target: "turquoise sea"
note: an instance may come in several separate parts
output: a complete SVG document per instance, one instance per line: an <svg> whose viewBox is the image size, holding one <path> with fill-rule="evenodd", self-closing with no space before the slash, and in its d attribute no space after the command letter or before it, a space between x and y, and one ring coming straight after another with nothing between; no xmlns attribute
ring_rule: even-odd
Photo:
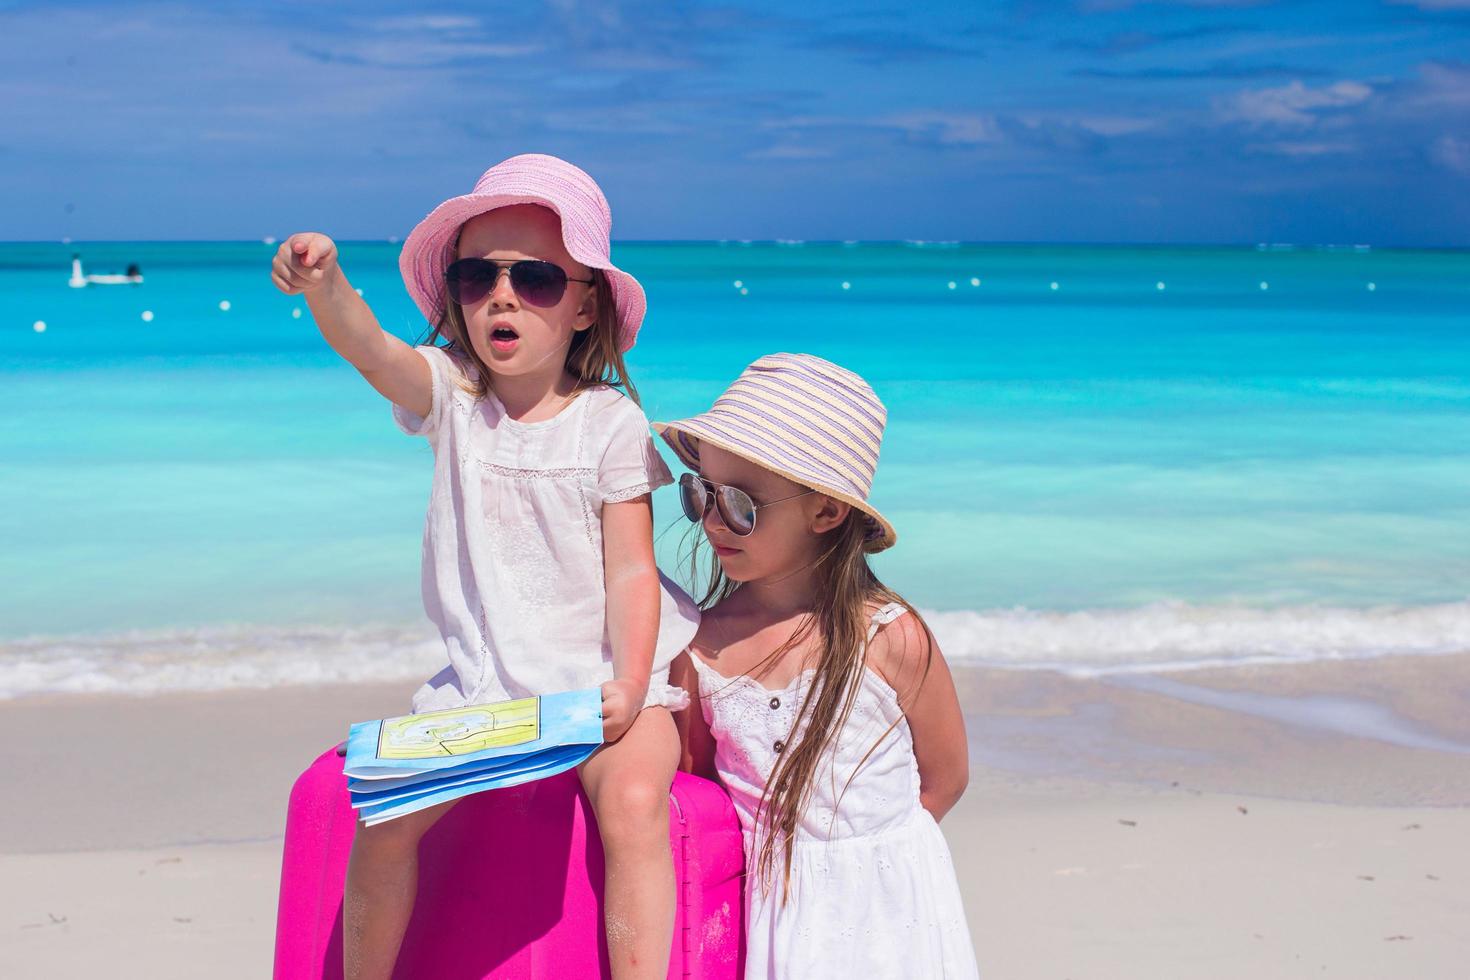
<svg viewBox="0 0 1470 980"><path fill-rule="evenodd" d="M1470 650L1470 253L1307 247L1175 248L724 242L618 244L614 258L645 283L651 311L629 363L651 419L698 412L754 357L770 351L810 351L867 376L890 411L874 499L900 530L900 545L877 560L878 573L927 611L951 658L1019 667L1056 666L1079 672L1146 671L1187 664ZM0 244L0 698L58 690L148 690L420 676L439 661L419 609L419 540L430 474L427 446L394 430L386 404L324 345L301 301L279 295L267 280L272 244L256 243ZM345 243L342 264L388 328L411 340L424 330L398 278L395 243ZM661 561L674 572L684 525L668 488L655 497ZM96 273L141 265L142 285L67 288L73 251Z"/></svg>

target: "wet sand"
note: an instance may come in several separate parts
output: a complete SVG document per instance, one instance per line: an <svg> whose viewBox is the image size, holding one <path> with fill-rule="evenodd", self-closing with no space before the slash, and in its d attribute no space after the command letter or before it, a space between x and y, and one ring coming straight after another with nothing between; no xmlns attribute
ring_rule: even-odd
<svg viewBox="0 0 1470 980"><path fill-rule="evenodd" d="M993 978L1281 977L1458 978L1470 949L1470 696L1470 654L1082 679L1053 673L962 668L956 675L969 717L973 775L969 792L943 825L955 855L982 973ZM402 711L407 684L125 698L54 697L0 703L0 736L26 805L0 809L0 972L4 976L262 977L269 974L285 799L296 773L356 720Z"/></svg>

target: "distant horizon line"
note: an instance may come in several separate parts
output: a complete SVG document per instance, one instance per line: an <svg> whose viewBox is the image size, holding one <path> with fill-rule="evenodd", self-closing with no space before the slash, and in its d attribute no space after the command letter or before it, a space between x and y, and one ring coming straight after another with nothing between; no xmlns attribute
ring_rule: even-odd
<svg viewBox="0 0 1470 980"><path fill-rule="evenodd" d="M904 245L919 248L1002 247L1182 248L1205 249L1243 249L1261 251L1323 250L1328 251L1470 251L1470 243L1455 245L1379 245L1368 243L1313 242L1264 242L1049 240L1022 239L1006 240L900 239L806 239L784 238L760 239L712 238L613 239L613 245L729 245L737 247L775 245L790 247L810 245ZM64 247L94 245L158 245L181 244L277 245L281 239L265 238L190 238L0 239L0 245L55 245ZM334 241L345 244L379 244L402 245L402 237L381 238L339 238Z"/></svg>

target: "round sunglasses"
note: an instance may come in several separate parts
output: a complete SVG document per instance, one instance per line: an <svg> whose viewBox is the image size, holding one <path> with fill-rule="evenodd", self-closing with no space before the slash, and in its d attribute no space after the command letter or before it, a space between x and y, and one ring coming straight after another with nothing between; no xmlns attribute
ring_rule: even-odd
<svg viewBox="0 0 1470 980"><path fill-rule="evenodd" d="M680 499L685 516L692 522L701 523L711 504L715 506L723 523L735 536L749 536L755 529L757 510L816 492L811 489L757 505L745 491L736 487L712 483L697 474L685 472L680 478Z"/></svg>
<svg viewBox="0 0 1470 980"><path fill-rule="evenodd" d="M511 285L518 298L527 304L538 307L553 307L562 300L569 282L592 284L594 279L573 279L559 266L546 260L520 260L506 262L473 257L459 260L448 266L444 275L449 296L462 306L472 305L481 301L494 290L503 270L509 274Z"/></svg>

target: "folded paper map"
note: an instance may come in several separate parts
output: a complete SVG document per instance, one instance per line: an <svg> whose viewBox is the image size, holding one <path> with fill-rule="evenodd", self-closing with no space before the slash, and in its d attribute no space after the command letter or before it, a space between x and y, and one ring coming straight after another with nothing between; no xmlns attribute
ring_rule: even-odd
<svg viewBox="0 0 1470 980"><path fill-rule="evenodd" d="M352 724L344 763L351 803L368 826L476 792L516 785L564 772L584 761L602 742L601 693L593 688Z"/></svg>

